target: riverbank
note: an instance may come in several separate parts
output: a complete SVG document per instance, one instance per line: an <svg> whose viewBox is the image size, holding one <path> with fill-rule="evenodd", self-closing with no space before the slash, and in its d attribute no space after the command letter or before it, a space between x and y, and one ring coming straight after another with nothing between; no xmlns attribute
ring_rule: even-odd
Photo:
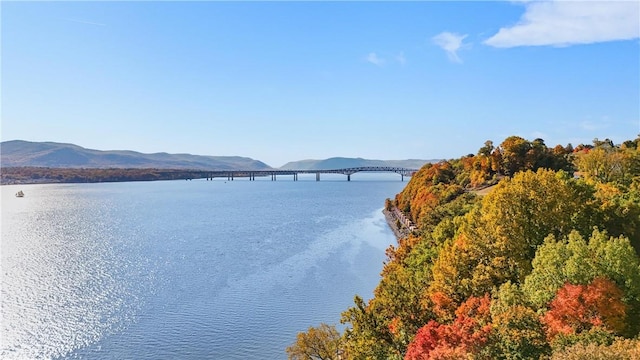
<svg viewBox="0 0 640 360"><path fill-rule="evenodd" d="M136 181L179 180L187 180L204 177L202 172L177 169L156 169L152 168L132 169L121 169L117 168L107 169L61 168L20 167L7 167L0 170L0 185L25 184L75 183L125 182Z"/></svg>
<svg viewBox="0 0 640 360"><path fill-rule="evenodd" d="M387 223L394 234L397 240L399 240L406 237L410 234L410 230L397 215L397 211L383 209L383 213L385 217Z"/></svg>

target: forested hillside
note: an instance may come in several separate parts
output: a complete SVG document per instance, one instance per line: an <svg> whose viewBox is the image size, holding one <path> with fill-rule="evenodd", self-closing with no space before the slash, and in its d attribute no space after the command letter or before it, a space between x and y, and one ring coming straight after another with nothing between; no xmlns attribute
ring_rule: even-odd
<svg viewBox="0 0 640 360"><path fill-rule="evenodd" d="M0 142L0 162L2 168L19 167L45 167L49 168L102 169L108 168L119 169L164 169L219 170L248 169L257 170L271 168L263 162L249 158L236 156L206 156L186 154L174 154L162 153L146 154L133 151L114 150L110 151L104 151L85 148L72 144L49 142L33 142L17 140Z"/></svg>
<svg viewBox="0 0 640 360"><path fill-rule="evenodd" d="M620 144L596 139L590 145L547 147L541 138L530 141L513 135L496 147L489 140L477 152L458 159L425 165L395 198L387 200L387 210L399 209L415 226L413 232L388 249L380 283L369 301L356 296L354 305L341 315L345 330L341 335L334 327L323 324L300 334L286 352L293 359L640 359L640 157L640 137ZM482 197L475 190L496 185Z"/></svg>

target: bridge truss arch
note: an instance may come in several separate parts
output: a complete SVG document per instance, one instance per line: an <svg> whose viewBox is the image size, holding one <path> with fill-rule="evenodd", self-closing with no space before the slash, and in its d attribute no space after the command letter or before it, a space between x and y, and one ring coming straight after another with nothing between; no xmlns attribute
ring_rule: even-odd
<svg viewBox="0 0 640 360"><path fill-rule="evenodd" d="M217 177L225 177L229 180L233 180L237 177L249 178L249 180L255 180L255 177L262 177L271 176L271 180L275 181L278 175L291 175L297 182L299 174L316 174L316 181L320 181L320 174L342 174L347 176L347 181L351 181L351 175L360 172L392 172L401 175L401 181L404 181L404 176L411 176L419 170L415 169L398 167L379 167L358 167L335 169L311 170L306 169L296 170L283 170L279 169L259 170L221 170L203 171L204 177L212 180Z"/></svg>

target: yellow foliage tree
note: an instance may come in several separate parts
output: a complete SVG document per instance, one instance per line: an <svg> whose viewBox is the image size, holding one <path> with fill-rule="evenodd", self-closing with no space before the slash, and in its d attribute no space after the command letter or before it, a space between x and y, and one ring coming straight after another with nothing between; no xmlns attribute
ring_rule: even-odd
<svg viewBox="0 0 640 360"><path fill-rule="evenodd" d="M286 349L289 360L339 360L342 353L341 342L341 336L335 327L323 323L318 327L310 327L307 332L298 333L296 342Z"/></svg>
<svg viewBox="0 0 640 360"><path fill-rule="evenodd" d="M587 209L593 201L593 189L579 184L564 173L556 173L549 170L540 169L536 172L529 171L517 173L512 179L503 179L493 191L484 197L480 207L468 213L455 241L443 249L433 268L433 279L426 294L429 299L448 299L458 304L463 299L489 292L494 288L508 281L520 284L531 271L531 262L538 247L549 234L563 237L575 229L588 234L592 221L593 213Z"/></svg>

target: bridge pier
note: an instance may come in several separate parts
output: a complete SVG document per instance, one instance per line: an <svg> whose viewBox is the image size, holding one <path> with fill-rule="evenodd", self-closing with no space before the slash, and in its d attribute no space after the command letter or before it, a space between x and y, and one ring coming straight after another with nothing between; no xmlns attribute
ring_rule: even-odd
<svg viewBox="0 0 640 360"><path fill-rule="evenodd" d="M320 172L316 173L316 181L320 181L320 173L318 173Z"/></svg>
<svg viewBox="0 0 640 360"><path fill-rule="evenodd" d="M404 176L405 175L401 174L401 182L405 181L404 180Z"/></svg>
<svg viewBox="0 0 640 360"><path fill-rule="evenodd" d="M352 175L348 174L347 177L347 181L350 181L350 176Z"/></svg>

